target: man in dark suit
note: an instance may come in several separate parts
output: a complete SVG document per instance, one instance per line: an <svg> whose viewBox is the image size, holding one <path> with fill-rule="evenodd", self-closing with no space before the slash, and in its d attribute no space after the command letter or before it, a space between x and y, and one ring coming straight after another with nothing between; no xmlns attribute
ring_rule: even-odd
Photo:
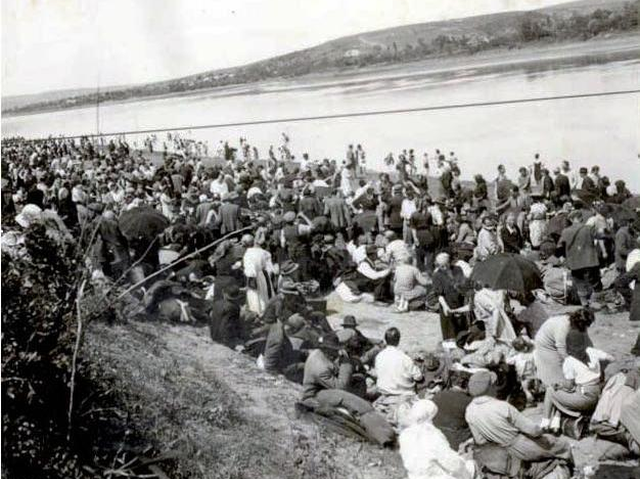
<svg viewBox="0 0 640 479"><path fill-rule="evenodd" d="M555 191L557 195L558 200L562 202L564 197L569 198L571 193L570 181L568 176L561 172L560 168L556 168L554 171L555 175Z"/></svg>

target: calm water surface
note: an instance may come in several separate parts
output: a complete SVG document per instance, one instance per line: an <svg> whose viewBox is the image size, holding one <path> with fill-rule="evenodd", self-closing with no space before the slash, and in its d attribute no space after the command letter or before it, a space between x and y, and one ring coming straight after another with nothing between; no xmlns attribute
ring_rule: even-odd
<svg viewBox="0 0 640 479"><path fill-rule="evenodd" d="M624 178L635 191L640 190L640 95L617 96L437 111L200 130L191 132L193 138L207 140L212 150L221 138L236 143L240 136L246 137L265 156L270 143L277 147L282 131L291 137L291 147L296 157L307 151L312 158L343 158L347 143L361 143L367 152L369 167L384 170L383 157L404 148L414 148L419 156L436 148L457 153L466 179L479 172L492 179L498 163L504 163L513 177L519 165L530 163L534 153L539 152L550 167L565 158L580 166L600 165L603 172L613 179ZM595 65L567 67L559 70L495 72L461 69L444 73L422 73L413 69L402 74L363 75L348 80L272 82L171 98L102 105L100 109L100 130L104 132L207 124L405 108L601 91L636 89L640 86L640 59ZM29 137L53 134L75 135L96 132L96 111L94 107L1 119L3 136L18 135Z"/></svg>

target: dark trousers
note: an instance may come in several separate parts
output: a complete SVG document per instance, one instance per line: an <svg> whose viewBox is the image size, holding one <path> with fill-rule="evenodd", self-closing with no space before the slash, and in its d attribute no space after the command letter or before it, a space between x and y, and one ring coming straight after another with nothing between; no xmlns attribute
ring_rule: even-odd
<svg viewBox="0 0 640 479"><path fill-rule="evenodd" d="M458 314L454 313L446 316L440 311L440 322L443 340L456 339L459 333L468 329L468 319L465 313Z"/></svg>
<svg viewBox="0 0 640 479"><path fill-rule="evenodd" d="M378 279L374 280L367 277L358 272L356 277L353 281L357 286L359 291L371 293L374 295L375 300L383 301L391 298L390 287L390 282L388 277Z"/></svg>
<svg viewBox="0 0 640 479"><path fill-rule="evenodd" d="M587 305L594 291L598 291L602 289L602 286L600 278L600 270L598 266L583 268L571 271L572 279L577 291L582 305Z"/></svg>

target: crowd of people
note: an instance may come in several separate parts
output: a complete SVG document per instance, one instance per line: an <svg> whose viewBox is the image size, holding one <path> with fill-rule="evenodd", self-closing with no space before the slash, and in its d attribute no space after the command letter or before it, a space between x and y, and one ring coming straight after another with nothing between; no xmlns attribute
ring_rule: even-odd
<svg viewBox="0 0 640 479"><path fill-rule="evenodd" d="M258 367L303 385L303 394L297 407L349 424L367 438L382 445L397 443L410 478L470 478L482 471L509 478L526 468L530 477L540 478L573 470L572 450L566 436L577 439L588 433L617 444L630 456L640 454L640 361L612 367L624 352L596 350L588 334L597 312L628 312L630 321L640 321L640 204L621 179L613 183L597 167L574 169L567 160L553 170L537 155L512 178L502 164L491 182L480 175L463 182L456 153L425 154L420 174L413 149L384 159L394 173L367 172L364 147L349 145L344 159L313 161L306 152L296 161L285 134L279 151L262 160L244 137L237 149L221 142L215 160L206 157L207 144L185 140L175 135L166 137L175 145L156 162L149 155L158 138L144 139L144 151L132 148L123 137L99 143L91 138L30 140L15 138L2 140L2 261L25 254L24 234L38 223L63 247L74 245L84 248L95 285L136 285L131 294L146 318L208 325L212 340L255 357ZM405 312L423 310L439 314L442 340L437 350L409 355L400 348L401 328L389 327L382 338L369 338L359 330L360 319L346 314L337 328L327 318L326 297L332 293L346 303L368 303L389 313L389 321L400 320ZM515 269L514 257L530 266L536 286L497 286L476 274L497 259ZM542 419L534 420L521 410L542 404ZM640 335L631 353L640 356Z"/></svg>

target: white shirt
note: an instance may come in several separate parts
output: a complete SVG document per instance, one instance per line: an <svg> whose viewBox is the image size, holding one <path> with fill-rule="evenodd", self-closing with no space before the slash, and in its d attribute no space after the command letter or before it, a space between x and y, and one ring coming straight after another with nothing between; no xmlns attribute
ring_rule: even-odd
<svg viewBox="0 0 640 479"><path fill-rule="evenodd" d="M222 199L224 199L229 192L228 184L224 181L220 182L216 180L216 181L211 182L210 189L210 193L212 194L216 194Z"/></svg>
<svg viewBox="0 0 640 479"><path fill-rule="evenodd" d="M600 361L607 360L612 361L614 358L606 352L593 348L589 347L585 350L589 358L589 365L569 355L563 363L563 373L566 379L570 380L574 380L577 385L584 385L590 383L595 383L599 382L601 375L601 368Z"/></svg>
<svg viewBox="0 0 640 479"><path fill-rule="evenodd" d="M414 200L406 199L404 199L401 206L401 211L400 215L403 219L408 220L410 219L412 214L417 211L416 205Z"/></svg>
<svg viewBox="0 0 640 479"><path fill-rule="evenodd" d="M376 280L388 276L390 272L390 269L378 270L374 269L367 261L362 261L358 264L357 271L366 277L372 280Z"/></svg>
<svg viewBox="0 0 640 479"><path fill-rule="evenodd" d="M351 241L345 246L350 255L354 263L359 264L366 259L366 245L357 246Z"/></svg>
<svg viewBox="0 0 640 479"><path fill-rule="evenodd" d="M388 345L376 356L375 363L375 368L377 379L376 383L379 391L383 394L390 395L410 395L415 394L415 382L420 381L423 377L422 373L418 367L411 358L397 347Z"/></svg>

